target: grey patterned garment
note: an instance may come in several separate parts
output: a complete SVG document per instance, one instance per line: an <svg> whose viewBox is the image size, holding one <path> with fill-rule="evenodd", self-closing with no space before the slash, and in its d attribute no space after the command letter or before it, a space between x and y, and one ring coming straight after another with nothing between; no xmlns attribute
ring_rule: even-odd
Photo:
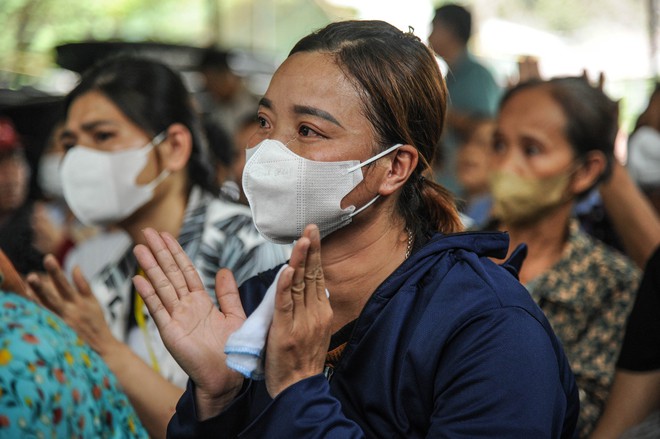
<svg viewBox="0 0 660 439"><path fill-rule="evenodd" d="M291 246L272 244L260 236L253 224L249 208L222 198L217 198L197 187L191 191L182 227L178 240L198 271L210 297L215 301L215 274L221 268L228 268L233 272L238 284L263 271L285 262L290 255ZM130 247L118 260L109 263L91 282L92 289L105 311L106 319L115 336L126 343L149 364L157 366L163 376L175 384L185 388L187 376L174 360L164 346L156 327L145 308L147 336L137 327L129 328L134 297L132 279L137 269L137 263Z"/></svg>
<svg viewBox="0 0 660 439"><path fill-rule="evenodd" d="M655 411L639 424L624 432L620 439L656 439L660 437L660 411Z"/></svg>

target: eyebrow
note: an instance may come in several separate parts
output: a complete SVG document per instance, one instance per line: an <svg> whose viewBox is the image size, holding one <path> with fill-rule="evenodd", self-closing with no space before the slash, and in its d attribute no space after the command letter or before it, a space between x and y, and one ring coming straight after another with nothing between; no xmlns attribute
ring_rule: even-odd
<svg viewBox="0 0 660 439"><path fill-rule="evenodd" d="M91 131L99 126L106 125L116 125L116 123L112 121L104 120L100 120L96 121L85 123L81 126L82 131L88 132ZM71 138L76 136L70 129L66 129L59 135L60 139Z"/></svg>
<svg viewBox="0 0 660 439"><path fill-rule="evenodd" d="M338 126L343 128L339 121L329 113L323 110L314 107L295 105L294 108L294 112L297 114L305 114L314 116L322 118Z"/></svg>
<svg viewBox="0 0 660 439"><path fill-rule="evenodd" d="M325 111L315 107L299 105L294 105L293 109L296 114L304 114L322 118L338 126L343 128L340 122L333 116L329 113ZM258 105L270 109L274 108L271 100L267 98L261 98Z"/></svg>
<svg viewBox="0 0 660 439"><path fill-rule="evenodd" d="M272 109L272 102L270 99L263 97L259 100L259 101L258 105L261 106L265 107L269 109Z"/></svg>

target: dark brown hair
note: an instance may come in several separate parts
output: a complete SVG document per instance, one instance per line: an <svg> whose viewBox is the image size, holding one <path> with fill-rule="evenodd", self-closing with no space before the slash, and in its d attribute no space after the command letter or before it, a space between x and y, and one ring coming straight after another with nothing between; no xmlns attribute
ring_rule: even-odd
<svg viewBox="0 0 660 439"><path fill-rule="evenodd" d="M515 95L522 91L537 88L545 89L556 103L561 107L566 119L565 135L578 159L585 157L590 151L597 150L602 152L607 160L606 168L594 185L601 181L609 176L614 158L614 148L618 127L618 105L605 94L600 88L593 86L582 76L574 77L558 77L547 80L534 79L520 84L509 90L503 97L500 103L500 109Z"/></svg>
<svg viewBox="0 0 660 439"><path fill-rule="evenodd" d="M165 130L173 123L180 123L187 127L192 137L192 153L187 165L188 177L192 183L214 193L218 192L214 184L213 171L209 164L209 155L197 113L194 108L192 99L179 74L166 65L154 60L118 53L98 62L83 74L79 83L69 94L65 101L66 112L75 100L90 91L98 91L115 104L125 116L151 136L155 136Z"/></svg>
<svg viewBox="0 0 660 439"><path fill-rule="evenodd" d="M447 90L435 57L430 49L411 33L405 33L384 21L344 21L334 23L305 37L294 46L289 56L299 52L326 52L332 55L340 68L362 96L363 112L372 125L378 146L383 150L397 143L410 144L418 150L420 158L418 165L404 186L397 203L398 212L403 216L407 228L413 232L418 242L436 231L447 233L459 231L462 227L452 195L443 187L426 178L424 174L431 175L429 165L442 132L446 111Z"/></svg>

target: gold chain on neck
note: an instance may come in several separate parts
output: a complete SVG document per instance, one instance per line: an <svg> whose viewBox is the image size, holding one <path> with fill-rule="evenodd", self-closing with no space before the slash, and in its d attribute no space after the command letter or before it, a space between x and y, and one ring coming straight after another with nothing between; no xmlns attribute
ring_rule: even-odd
<svg viewBox="0 0 660 439"><path fill-rule="evenodd" d="M405 255L405 259L407 260L411 254L414 238L412 231L410 229L406 228L407 236L408 234L407 246Z"/></svg>

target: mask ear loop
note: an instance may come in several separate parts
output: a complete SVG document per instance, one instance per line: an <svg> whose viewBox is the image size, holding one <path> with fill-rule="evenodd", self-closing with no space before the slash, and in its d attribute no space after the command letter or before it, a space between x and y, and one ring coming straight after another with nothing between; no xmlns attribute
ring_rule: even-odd
<svg viewBox="0 0 660 439"><path fill-rule="evenodd" d="M380 198L380 194L378 194L363 206L347 215L350 219L366 209L374 203Z"/></svg>
<svg viewBox="0 0 660 439"><path fill-rule="evenodd" d="M150 143L154 147L159 145L163 142L165 141L168 136L166 130L165 130L155 136Z"/></svg>
<svg viewBox="0 0 660 439"><path fill-rule="evenodd" d="M347 173L353 172L358 169L363 167L381 158L404 145L399 143L398 143L376 155L354 166L347 169Z"/></svg>
<svg viewBox="0 0 660 439"><path fill-rule="evenodd" d="M148 183L142 186L148 187L150 191L153 190L164 180L170 175L170 170L164 169L155 179ZM167 139L168 135L166 129L154 137L150 143L150 149L154 149L154 148L162 143Z"/></svg>
<svg viewBox="0 0 660 439"><path fill-rule="evenodd" d="M348 169L347 172L348 173L352 172L377 160L397 149L403 145L399 143L394 145L386 150L378 154L363 162ZM369 207L374 203L380 198L380 194L375 194L377 195L373 198L363 206L349 214L348 217L351 218L355 216Z"/></svg>

